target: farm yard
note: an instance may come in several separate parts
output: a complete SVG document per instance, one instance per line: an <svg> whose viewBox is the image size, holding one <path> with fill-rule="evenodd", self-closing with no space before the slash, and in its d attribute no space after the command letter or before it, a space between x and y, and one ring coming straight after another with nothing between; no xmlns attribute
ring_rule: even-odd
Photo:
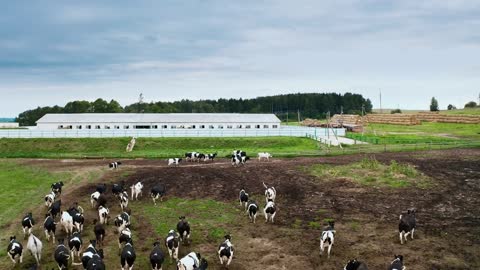
<svg viewBox="0 0 480 270"><path fill-rule="evenodd" d="M209 261L209 269L221 269L216 252L226 233L231 234L235 253L230 269L341 269L349 259L356 258L367 263L370 269L386 269L395 254L402 254L408 269L480 269L480 197L480 149L452 149L450 150L346 155L338 157L300 157L288 159L276 158L269 162L249 161L245 166L233 167L227 159L221 158L212 163L184 163L177 167L167 167L165 160L151 159L125 159L118 170L108 170L107 165L112 159L5 159L0 161L1 229L0 246L6 247L9 235L16 235L25 246L19 222L27 212L31 211L37 224L33 233L44 242L41 270L55 268L52 253L55 245L46 242L42 228L46 208L43 199L53 182L63 181L62 208L70 207L76 201L85 209L86 222L83 237L84 243L94 238L92 220L98 215L90 206L89 198L97 183L107 183L110 191L112 184L125 180L128 186L140 180L145 184L143 197L138 201L131 201L133 242L138 255L134 269L148 269L148 258L154 241L159 238L162 243L169 230L175 228L179 216L186 216L192 227L191 244L180 246L180 258L192 251L198 252ZM257 224L252 224L238 202L238 193L243 187L259 204L262 212L265 201L263 182L276 188L278 212L274 224L265 224L263 215L257 216ZM401 246L398 236L398 217L403 211L413 207L417 209L417 228L414 239ZM119 262L116 228L111 224L107 228L106 240L103 246L107 268L118 268ZM328 220L334 220L336 232L331 258L319 255L319 237ZM150 188L159 181L167 186L166 198L155 207L148 195ZM109 191L107 196L112 218L120 213L120 207ZM0 251L0 269L10 269L12 265L3 247ZM35 263L33 257L25 251L23 264L15 269L27 269ZM163 269L175 269L175 263L167 258ZM64 235L63 229L57 226L57 239Z"/></svg>

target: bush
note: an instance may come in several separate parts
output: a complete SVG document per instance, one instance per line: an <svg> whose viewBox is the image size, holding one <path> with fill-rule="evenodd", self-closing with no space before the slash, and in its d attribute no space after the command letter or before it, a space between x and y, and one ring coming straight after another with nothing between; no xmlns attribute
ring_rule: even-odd
<svg viewBox="0 0 480 270"><path fill-rule="evenodd" d="M448 111L449 110L456 110L457 109L454 105L450 104L447 106Z"/></svg>
<svg viewBox="0 0 480 270"><path fill-rule="evenodd" d="M401 113L403 112L399 109L395 109L391 111L391 114L400 113Z"/></svg>
<svg viewBox="0 0 480 270"><path fill-rule="evenodd" d="M439 111L438 101L434 98L436 97L432 97L430 107L430 111Z"/></svg>
<svg viewBox="0 0 480 270"><path fill-rule="evenodd" d="M469 101L471 102L466 103L464 107L465 108L473 108L477 107L477 103L473 101Z"/></svg>

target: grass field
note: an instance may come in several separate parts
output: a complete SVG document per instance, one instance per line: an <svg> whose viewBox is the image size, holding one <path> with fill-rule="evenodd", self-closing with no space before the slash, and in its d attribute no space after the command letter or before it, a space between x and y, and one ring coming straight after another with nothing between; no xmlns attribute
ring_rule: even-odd
<svg viewBox="0 0 480 270"><path fill-rule="evenodd" d="M453 110L443 110L439 112L443 114L461 115L480 115L480 107L476 107L478 108L469 108Z"/></svg>
<svg viewBox="0 0 480 270"><path fill-rule="evenodd" d="M125 148L131 138L78 138L72 139L66 138L48 139L44 138L32 139L0 139L0 157L15 158L29 157L46 158L81 158L85 157L136 158L140 157L145 158L161 158L182 157L184 153L194 151L208 153L212 153L217 152L219 157L227 157L234 149L241 149L250 153L266 151L272 153L276 156L290 156L306 154L314 154L317 148L317 143L311 139L290 137L248 137L244 138L142 138L138 139L133 152L129 153L125 153Z"/></svg>

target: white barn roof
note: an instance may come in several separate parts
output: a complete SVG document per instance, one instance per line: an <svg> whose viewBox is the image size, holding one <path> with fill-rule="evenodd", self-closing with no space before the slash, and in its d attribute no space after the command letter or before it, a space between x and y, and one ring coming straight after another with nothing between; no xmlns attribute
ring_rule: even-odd
<svg viewBox="0 0 480 270"><path fill-rule="evenodd" d="M232 122L237 123L280 123L281 121L273 114L256 114L224 113L73 113L71 114L46 114L36 122L37 124L54 123L228 123Z"/></svg>

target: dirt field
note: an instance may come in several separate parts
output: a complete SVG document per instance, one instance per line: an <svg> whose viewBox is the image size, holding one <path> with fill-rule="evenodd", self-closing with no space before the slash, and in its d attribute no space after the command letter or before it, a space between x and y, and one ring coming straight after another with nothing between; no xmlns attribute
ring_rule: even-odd
<svg viewBox="0 0 480 270"><path fill-rule="evenodd" d="M376 188L363 186L341 179L334 181L323 181L302 171L302 167L311 164L346 164L363 159L363 155L320 158L277 159L270 162L260 162L253 160L244 167L234 168L224 159L211 164L184 164L177 168L166 166L165 161L157 160L126 160L119 170L107 173L98 181L110 183L124 180L129 184L141 179L145 184L145 196L154 183L161 182L167 185L168 198L201 199L208 198L226 203L227 207L238 208L238 192L243 187L258 200L263 212L264 201L262 181L276 187L278 211L275 224L265 224L263 215L258 215L256 225L249 222L248 217L238 211L238 222L221 225L229 227L236 250L232 264L229 269L342 269L346 261L356 258L367 263L370 269L386 269L394 254L402 254L408 269L480 269L480 149L376 154L377 161L388 163L391 159L410 163L433 180L434 185L426 190L415 188ZM145 269L151 245L156 238L164 239L165 235L157 235L152 220L144 216L143 206L153 204L147 195L141 201L132 203L134 222L131 229L138 237L136 241L138 269ZM85 170L104 166L109 160L22 160L25 164L45 167L51 170ZM90 223L97 213L87 205L89 195L94 191L94 183L85 182L74 189L65 188L61 203L66 206L76 201L80 201L86 210L87 224L84 231L91 233L92 227ZM411 206L417 209L417 227L415 239L401 246L398 237L398 215ZM319 238L325 218L334 218L337 232L331 258L319 255ZM199 252L209 259L209 269L222 269L215 254L218 243L192 243L187 247L180 246L180 257L192 250ZM116 253L116 237L111 224L105 245L107 269L118 268L119 259ZM47 244L44 269L52 269L51 244ZM111 215L115 216L120 210L116 203L111 209ZM36 208L33 214L42 217L45 209ZM6 229L17 229L17 219ZM0 265L10 265L10 260L4 257ZM175 269L174 264L170 263L163 269ZM60 237L64 232L58 229L57 233ZM195 223L191 232L195 234Z"/></svg>

